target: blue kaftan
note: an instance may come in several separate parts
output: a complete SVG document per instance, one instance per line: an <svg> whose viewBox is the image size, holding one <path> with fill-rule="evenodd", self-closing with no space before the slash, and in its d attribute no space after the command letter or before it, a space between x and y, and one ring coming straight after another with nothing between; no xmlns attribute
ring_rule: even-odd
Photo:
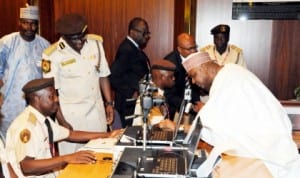
<svg viewBox="0 0 300 178"><path fill-rule="evenodd" d="M11 123L21 111L23 111L26 105L22 91L22 87L30 80L42 77L41 64L42 54L43 50L49 46L49 42L40 36L36 35L34 40L30 42L24 40L21 36L19 32L15 32L5 36L0 39L0 79L2 79L4 84L1 90L4 97L4 102L2 106L1 111L4 116L0 128L1 134L5 135L8 128Z"/></svg>

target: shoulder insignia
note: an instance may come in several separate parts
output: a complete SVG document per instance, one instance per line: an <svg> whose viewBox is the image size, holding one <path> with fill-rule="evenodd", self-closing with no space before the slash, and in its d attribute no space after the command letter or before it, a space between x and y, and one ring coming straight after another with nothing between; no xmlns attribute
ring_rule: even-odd
<svg viewBox="0 0 300 178"><path fill-rule="evenodd" d="M36 125L37 121L37 119L35 115L31 112L29 113L28 122L34 125Z"/></svg>
<svg viewBox="0 0 300 178"><path fill-rule="evenodd" d="M46 73L50 72L51 70L51 61L49 60L42 59L41 67L43 72Z"/></svg>
<svg viewBox="0 0 300 178"><path fill-rule="evenodd" d="M20 139L23 143L27 143L30 139L31 138L31 134L29 130L27 129L25 129L21 131L20 134Z"/></svg>
<svg viewBox="0 0 300 178"><path fill-rule="evenodd" d="M98 41L103 42L103 40L102 36L94 34L88 34L87 37L87 39L97 40Z"/></svg>
<svg viewBox="0 0 300 178"><path fill-rule="evenodd" d="M236 51L238 53L242 51L242 49L234 45L231 45L231 49Z"/></svg>
<svg viewBox="0 0 300 178"><path fill-rule="evenodd" d="M52 54L57 48L57 42L53 44L44 50L44 53L48 56Z"/></svg>
<svg viewBox="0 0 300 178"><path fill-rule="evenodd" d="M200 51L203 52L207 51L208 49L212 47L212 45L208 45L206 46L201 48Z"/></svg>
<svg viewBox="0 0 300 178"><path fill-rule="evenodd" d="M62 42L60 42L59 45L60 49L64 49L65 48L65 44Z"/></svg>

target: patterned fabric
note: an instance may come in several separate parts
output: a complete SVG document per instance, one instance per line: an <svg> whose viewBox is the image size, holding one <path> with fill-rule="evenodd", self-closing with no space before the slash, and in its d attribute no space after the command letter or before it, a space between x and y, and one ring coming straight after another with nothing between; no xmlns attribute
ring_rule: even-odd
<svg viewBox="0 0 300 178"><path fill-rule="evenodd" d="M22 87L30 80L43 77L40 66L42 55L43 50L49 46L49 42L43 38L37 35L33 41L29 42L23 40L18 31L8 35L7 35L0 39L0 79L2 79L4 84L1 90L4 96L4 102L2 108L2 112L4 116L1 126L1 131L4 136L10 124L16 117L25 107L26 105L25 101L23 97Z"/></svg>

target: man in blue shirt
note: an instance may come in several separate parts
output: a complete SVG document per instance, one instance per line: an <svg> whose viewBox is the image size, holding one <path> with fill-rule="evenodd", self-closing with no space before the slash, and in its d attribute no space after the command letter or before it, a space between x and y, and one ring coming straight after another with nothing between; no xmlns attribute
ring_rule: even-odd
<svg viewBox="0 0 300 178"><path fill-rule="evenodd" d="M0 126L2 135L5 136L7 129L13 120L25 107L26 105L21 88L24 84L33 79L40 78L42 77L41 66L42 51L49 46L49 42L40 36L36 34L38 31L38 8L35 6L28 6L25 8L21 8L20 11L19 32L14 32L5 36L0 39L0 83L1 91L4 97L4 101L1 110L4 117Z"/></svg>

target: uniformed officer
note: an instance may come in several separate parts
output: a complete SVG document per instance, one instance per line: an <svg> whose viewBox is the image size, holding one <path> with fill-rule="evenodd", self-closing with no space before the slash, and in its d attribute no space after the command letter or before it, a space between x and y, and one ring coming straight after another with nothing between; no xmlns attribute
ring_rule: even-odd
<svg viewBox="0 0 300 178"><path fill-rule="evenodd" d="M102 37L97 35L87 34L87 22L83 16L76 14L67 14L58 19L55 26L56 30L61 36L58 42L57 42L44 51L43 56L42 68L44 77L54 77L55 81L55 88L58 90L61 110L57 113L57 118L62 125L78 130L89 131L107 131L107 124L111 124L113 120L113 106L110 85L108 78L110 72L103 48L103 41ZM59 144L60 153L64 154L73 152L83 145L63 142ZM103 103L101 92L103 93L106 103Z"/></svg>
<svg viewBox="0 0 300 178"><path fill-rule="evenodd" d="M238 64L246 68L246 64L243 55L242 49L241 49L235 45L229 44L228 44L230 37L230 28L228 25L224 24L220 24L211 29L211 34L213 35L214 41L214 45L208 45L200 49L200 51L209 53L211 59L216 60L219 65L223 65L229 63L233 63Z"/></svg>
<svg viewBox="0 0 300 178"><path fill-rule="evenodd" d="M54 142L61 140L66 140L76 142L88 141L90 139L100 138L117 136L120 132L120 129L109 133L103 132L87 132L70 130L52 121L49 116L56 112L59 108L58 97L54 88L54 81L52 77L48 79L36 79L27 83L22 89L25 94L25 99L29 105L25 109L13 122L9 128L7 133L6 148L7 157L9 164L13 169L15 173L19 177L41 177L45 178L51 177L55 178L55 174L53 171L63 167L69 163L91 163L95 161L95 155L90 151L81 151L59 157L55 155L52 148Z"/></svg>

